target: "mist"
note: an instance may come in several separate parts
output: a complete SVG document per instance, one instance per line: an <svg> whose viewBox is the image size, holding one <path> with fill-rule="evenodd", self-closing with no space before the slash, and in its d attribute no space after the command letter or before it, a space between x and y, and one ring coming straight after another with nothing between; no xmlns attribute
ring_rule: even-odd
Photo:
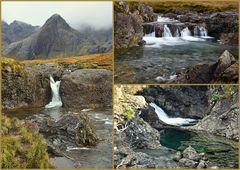
<svg viewBox="0 0 240 170"><path fill-rule="evenodd" d="M112 27L113 14L112 13L112 2L107 1L97 2L80 2L82 1L76 2L72 1L68 2L59 1L35 2L19 1L21 2L8 2L4 1L6 2L2 2L2 19L9 24L15 20L25 22L34 26L42 26L46 21L50 17L54 14L58 14L62 16L70 26L77 30L81 30L81 28L90 27L96 29L94 30L108 29Z"/></svg>

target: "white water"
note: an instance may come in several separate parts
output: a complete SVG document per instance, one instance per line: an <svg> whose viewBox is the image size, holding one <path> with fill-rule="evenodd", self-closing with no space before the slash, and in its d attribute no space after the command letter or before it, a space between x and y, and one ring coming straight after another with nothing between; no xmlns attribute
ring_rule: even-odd
<svg viewBox="0 0 240 170"><path fill-rule="evenodd" d="M194 36L192 34L188 27L185 28L181 30L176 29L175 33L172 33L170 29L167 24L167 23L170 24L174 22L178 22L177 20L173 20L169 18L159 16L157 22L162 23L164 24L164 28L163 32L162 37L155 37L155 31L149 34L146 34L143 38L144 41L146 41L146 47L160 48L164 45L171 46L182 45L187 44L193 41L198 41L203 42L207 40L205 39L209 39L214 38L209 36L208 37L207 29L201 26L196 26L193 31Z"/></svg>
<svg viewBox="0 0 240 170"><path fill-rule="evenodd" d="M164 28L163 37L173 37L170 30L166 24L165 23Z"/></svg>
<svg viewBox="0 0 240 170"><path fill-rule="evenodd" d="M51 102L46 105L45 108L61 107L62 105L62 103L59 92L60 86L61 81L56 81L56 83L51 75L50 77L50 84L52 95L52 97Z"/></svg>
<svg viewBox="0 0 240 170"><path fill-rule="evenodd" d="M156 114L157 114L159 119L165 123L171 125L179 126L184 125L189 125L194 123L197 121L194 119L184 118L180 118L178 117L174 118L168 117L168 115L159 107L154 103L150 103L149 105L155 109Z"/></svg>

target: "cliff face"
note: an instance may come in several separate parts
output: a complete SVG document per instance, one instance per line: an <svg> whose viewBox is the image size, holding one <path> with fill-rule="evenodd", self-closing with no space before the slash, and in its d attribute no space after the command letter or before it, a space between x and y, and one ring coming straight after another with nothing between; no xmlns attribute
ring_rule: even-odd
<svg viewBox="0 0 240 170"><path fill-rule="evenodd" d="M209 106L207 111L208 115L201 120L198 124L194 126L189 128L190 129L198 130L202 131L206 131L213 134L223 136L229 139L232 139L237 141L239 139L238 126L238 114L239 110L238 105L238 91L237 87L233 87L229 85L228 86L224 86L217 88L218 87L213 87L209 88L208 94L209 100Z"/></svg>

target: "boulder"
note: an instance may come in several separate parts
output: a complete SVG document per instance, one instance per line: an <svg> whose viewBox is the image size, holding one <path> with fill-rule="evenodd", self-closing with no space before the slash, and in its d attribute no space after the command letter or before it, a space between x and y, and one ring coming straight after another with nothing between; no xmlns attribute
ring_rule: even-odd
<svg viewBox="0 0 240 170"><path fill-rule="evenodd" d="M223 53L219 58L217 62L213 64L201 64L194 66L193 67L179 73L177 73L177 77L175 79L167 81L167 83L191 83L196 84L217 83L237 83L238 81L238 62L232 54L230 54L227 50L223 52Z"/></svg>
<svg viewBox="0 0 240 170"><path fill-rule="evenodd" d="M177 162L180 162L178 161L182 158L182 154L179 150L173 157L172 159Z"/></svg>
<svg viewBox="0 0 240 170"><path fill-rule="evenodd" d="M127 125L127 129L121 134L123 139L124 140L128 141L129 145L134 149L158 149L161 147L160 142L160 135L158 131L150 126L149 124L142 119L137 116L130 122L129 121L129 125Z"/></svg>
<svg viewBox="0 0 240 170"><path fill-rule="evenodd" d="M95 146L99 141L99 139L96 134L94 126L90 123L89 117L85 114L69 113L64 115L57 121L54 121L54 120L50 118L46 118L42 120L35 120L39 127L39 131L47 136L47 140L55 147L58 148L64 148L67 142L76 146Z"/></svg>
<svg viewBox="0 0 240 170"><path fill-rule="evenodd" d="M184 150L182 154L183 154L183 158L185 158L195 161L199 161L201 158L197 152L196 153L195 149L190 146Z"/></svg>
<svg viewBox="0 0 240 170"><path fill-rule="evenodd" d="M97 107L101 107L110 106L112 103L112 72L104 69L81 69L75 71L68 74L63 75L61 82L60 88L60 92L64 108L65 107L69 108Z"/></svg>
<svg viewBox="0 0 240 170"><path fill-rule="evenodd" d="M196 168L198 164L199 163L192 160L185 158L183 158L179 160L179 163L180 167L191 168Z"/></svg>

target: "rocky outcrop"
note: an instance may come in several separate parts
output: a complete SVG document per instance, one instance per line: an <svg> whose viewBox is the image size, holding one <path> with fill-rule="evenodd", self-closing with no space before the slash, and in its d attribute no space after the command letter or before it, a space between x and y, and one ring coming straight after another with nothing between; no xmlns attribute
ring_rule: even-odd
<svg viewBox="0 0 240 170"><path fill-rule="evenodd" d="M49 82L49 78L45 75L38 74L37 76L32 70L30 71L26 69L24 65L15 61L11 59L3 58L2 61L2 108L5 109L13 109L27 107L39 107L43 106L48 103L51 97L50 87Z"/></svg>
<svg viewBox="0 0 240 170"><path fill-rule="evenodd" d="M163 157L155 157L143 152L133 150L138 149L160 149L168 154L169 150L164 147L160 145L160 135L158 131L154 129L147 123L137 115L131 122L127 123L125 128L120 130L116 129L115 134L115 139L114 166L117 168L175 168L178 166L173 161Z"/></svg>
<svg viewBox="0 0 240 170"><path fill-rule="evenodd" d="M211 103L208 110L209 112L207 116L202 119L199 123L192 127L188 128L194 130L206 131L213 134L223 136L229 139L237 140L239 139L238 128L238 114L239 110L238 105L238 91L236 87L226 86L227 87L214 88L210 89L209 96L209 103Z"/></svg>
<svg viewBox="0 0 240 170"><path fill-rule="evenodd" d="M92 108L99 107L107 106L111 105L112 101L112 76L111 71L110 71L103 69L82 69L74 71L68 74L63 75L60 88L60 92L62 100L64 107L71 108L94 107Z"/></svg>
<svg viewBox="0 0 240 170"><path fill-rule="evenodd" d="M114 126L116 129L117 124L123 122L125 122L126 119L130 119L134 117L136 112L145 107L146 107L147 104L143 96L138 95L134 95L137 91L142 89L144 87L142 86L133 86L135 87L130 86L116 85L114 87L114 117L115 121Z"/></svg>
<svg viewBox="0 0 240 170"><path fill-rule="evenodd" d="M122 2L116 2L114 6L114 11L115 9L114 16L114 30L115 48L125 48L135 46L139 46L137 45L142 44L142 38L144 34L143 32L143 28L142 24L145 22L149 22L156 21L157 19L157 15L153 13L153 8L149 6L136 2L129 7L129 6L128 2L120 1Z"/></svg>
<svg viewBox="0 0 240 170"><path fill-rule="evenodd" d="M207 109L208 105L208 99L206 95L207 89L207 87L189 86L174 86L176 87L168 86L149 86L149 87L142 90L143 91L136 93L142 95L146 99L147 103L148 103L154 102L160 107L171 117L176 117L197 118L202 118L207 115L206 114L205 110ZM154 112L155 111L150 108L145 111L144 110L142 114L147 114L155 116Z"/></svg>
<svg viewBox="0 0 240 170"><path fill-rule="evenodd" d="M145 153L138 151L134 151L137 149L160 149L165 150L167 154L169 151L164 147L160 146L160 135L158 131L150 126L147 122L140 118L139 113L140 115L139 109L146 107L146 102L143 96L134 95L137 91L142 90L143 86L127 86L119 85L115 86L114 93L114 124L115 136L114 141L115 145L114 152L114 166L117 168L167 168L165 167L173 168L178 167L174 161L167 159L163 157L155 157Z"/></svg>
<svg viewBox="0 0 240 170"><path fill-rule="evenodd" d="M67 144L73 144L73 146L95 146L99 141L99 139L96 134L94 126L90 123L89 117L85 114L69 113L64 115L57 121L53 121L55 120L48 118L43 119L45 120L33 120L38 124L39 128L39 131L43 134L45 134L50 146L55 150L60 150L64 148ZM62 141L60 142L55 142L57 141Z"/></svg>
<svg viewBox="0 0 240 170"><path fill-rule="evenodd" d="M167 83L181 83L179 84L185 83L200 84L205 83L203 84L210 83L237 83L239 75L238 74L238 62L232 54L231 54L226 50L219 58L217 62L216 63L211 65L207 64L201 64L197 65L192 68L186 70L179 73L177 73L177 77L176 78L172 80L168 80Z"/></svg>
<svg viewBox="0 0 240 170"><path fill-rule="evenodd" d="M189 147L185 149L182 153L179 151L174 155L172 159L178 163L180 167L187 168L199 168L197 169L203 168L207 168L208 159L204 156L206 154L202 153L198 154L195 149L190 146Z"/></svg>

